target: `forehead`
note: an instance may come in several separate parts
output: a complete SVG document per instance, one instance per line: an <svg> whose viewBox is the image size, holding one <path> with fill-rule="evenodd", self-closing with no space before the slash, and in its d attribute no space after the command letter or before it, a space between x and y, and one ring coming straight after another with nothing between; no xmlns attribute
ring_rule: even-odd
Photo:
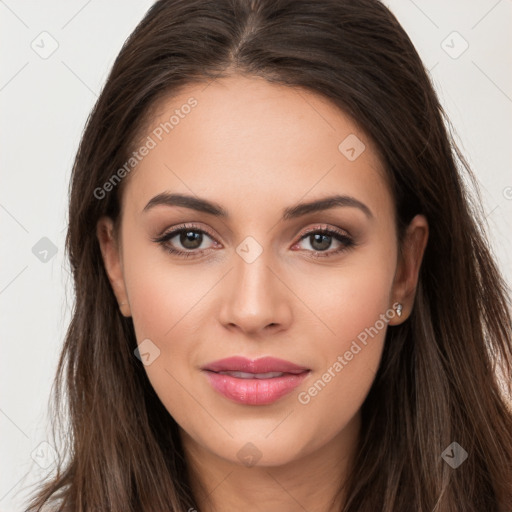
<svg viewBox="0 0 512 512"><path fill-rule="evenodd" d="M136 166L130 177L123 200L140 212L152 197L167 190L210 197L218 202L221 197L226 209L244 207L260 210L264 206L269 210L275 200L279 202L279 210L285 205L334 193L355 195L362 201L373 203L376 208L391 208L391 200L384 172L372 142L350 117L325 98L307 90L269 83L263 79L233 76L208 83L192 84L157 105L142 135L141 144L149 141L152 147Z"/></svg>

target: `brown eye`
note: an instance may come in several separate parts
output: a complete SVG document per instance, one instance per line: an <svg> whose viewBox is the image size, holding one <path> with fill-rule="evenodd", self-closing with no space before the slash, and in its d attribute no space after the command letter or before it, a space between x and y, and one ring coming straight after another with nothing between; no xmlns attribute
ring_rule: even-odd
<svg viewBox="0 0 512 512"><path fill-rule="evenodd" d="M203 238L203 234L195 231L182 231L179 235L179 241L184 248L191 250L199 248L202 242Z"/></svg>
<svg viewBox="0 0 512 512"><path fill-rule="evenodd" d="M310 243L314 250L323 251L329 249L332 243L333 237L322 233L318 233L313 235L309 235L309 239Z"/></svg>
<svg viewBox="0 0 512 512"><path fill-rule="evenodd" d="M208 233L203 230L193 226L181 226L159 237L153 239L153 241L162 245L167 252L180 256L189 257L197 256L210 249L212 247L202 247L205 237L207 238L214 239Z"/></svg>
<svg viewBox="0 0 512 512"><path fill-rule="evenodd" d="M299 243L307 241L312 249L311 254L312 257L328 257L342 252L356 245L355 244L354 240L349 236L337 231L326 229L309 230L301 239ZM332 246L334 241L338 244L338 248L329 251L328 249Z"/></svg>

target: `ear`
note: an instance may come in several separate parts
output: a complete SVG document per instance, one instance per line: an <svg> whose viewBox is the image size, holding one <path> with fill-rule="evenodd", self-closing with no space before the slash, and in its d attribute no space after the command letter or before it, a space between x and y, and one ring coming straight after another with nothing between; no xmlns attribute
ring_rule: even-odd
<svg viewBox="0 0 512 512"><path fill-rule="evenodd" d="M115 236L113 220L109 217L105 216L99 219L96 230L105 269L114 293L118 301L121 313L126 317L130 317L131 313L126 291L123 272L121 253L117 237Z"/></svg>
<svg viewBox="0 0 512 512"><path fill-rule="evenodd" d="M416 215L412 220L406 230L404 237L393 284L391 296L394 303L400 303L402 306L402 316L395 315L389 322L390 325L398 325L407 319L410 315L414 303L414 299L418 281L419 272L429 234L429 230L428 223L424 215Z"/></svg>

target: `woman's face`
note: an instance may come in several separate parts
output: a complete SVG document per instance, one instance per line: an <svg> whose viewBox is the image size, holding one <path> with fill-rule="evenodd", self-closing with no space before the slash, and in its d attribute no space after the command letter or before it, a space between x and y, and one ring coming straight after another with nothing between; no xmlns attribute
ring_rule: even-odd
<svg viewBox="0 0 512 512"><path fill-rule="evenodd" d="M240 464L276 466L291 462L328 446L353 444L361 406L377 373L387 327L401 322L408 316L427 229L420 216L413 221L405 262L398 258L393 200L372 143L345 114L312 92L270 84L264 80L234 77L189 87L162 105L141 141L146 147L123 192L120 250L109 237L110 219L102 219L97 230L109 276L124 315L131 316L149 380L168 411L176 419L191 449ZM266 357L279 358L306 370L297 374L286 366L250 367L250 361ZM210 363L234 356L249 359L249 367L225 364L215 367ZM305 206L339 195L325 209ZM173 204L170 194L189 198L189 206ZM204 368L245 371L245 374L216 374ZM398 301L405 305L401 319L392 306ZM155 241L186 225L186 232Z"/></svg>

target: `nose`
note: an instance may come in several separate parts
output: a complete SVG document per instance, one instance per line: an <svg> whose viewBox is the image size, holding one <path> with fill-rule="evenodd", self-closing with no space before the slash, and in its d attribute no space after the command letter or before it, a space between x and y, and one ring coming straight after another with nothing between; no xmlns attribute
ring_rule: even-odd
<svg viewBox="0 0 512 512"><path fill-rule="evenodd" d="M249 263L235 253L234 260L234 267L227 277L222 288L222 302L220 312L220 321L227 328L232 330L237 329L248 335L257 335L269 331L276 332L288 328L292 319L292 312L290 300L292 294L285 284L286 280L272 267L271 262L266 256L266 250L254 261Z"/></svg>

